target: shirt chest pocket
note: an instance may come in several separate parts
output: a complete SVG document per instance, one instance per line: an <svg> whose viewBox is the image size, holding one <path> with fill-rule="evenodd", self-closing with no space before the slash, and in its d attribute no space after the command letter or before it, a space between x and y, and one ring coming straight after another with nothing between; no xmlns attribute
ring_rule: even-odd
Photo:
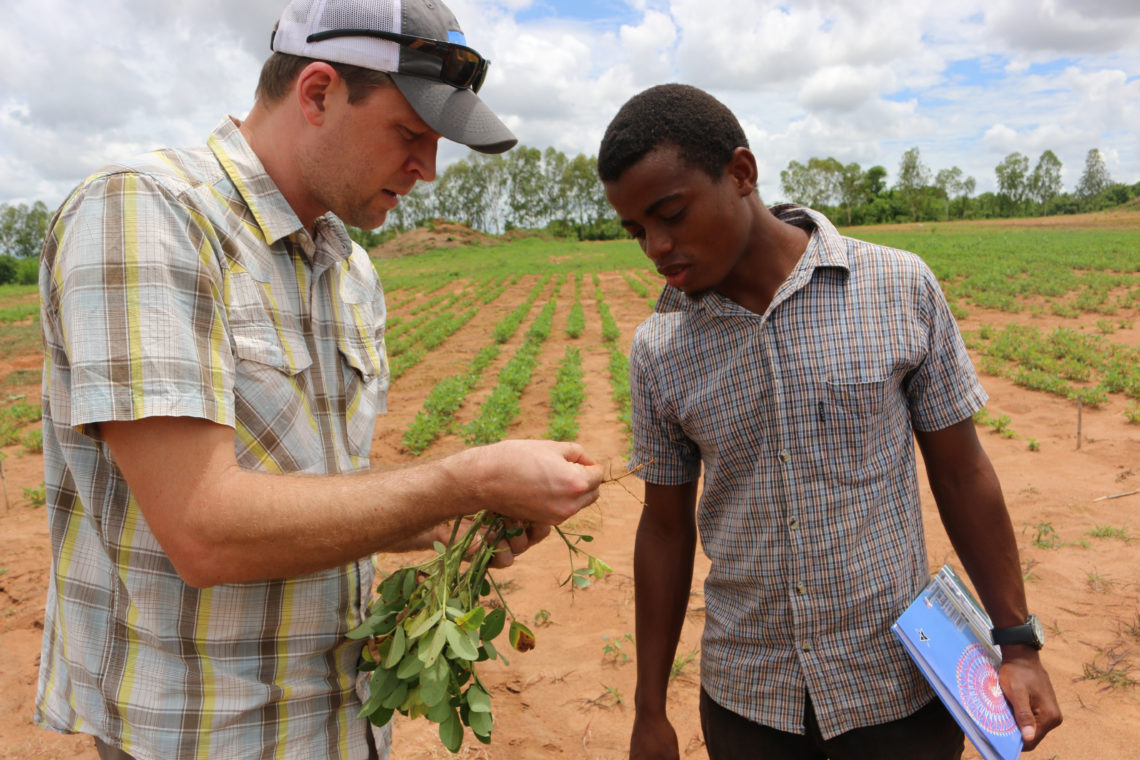
<svg viewBox="0 0 1140 760"><path fill-rule="evenodd" d="M287 472L318 471L322 448L310 403L310 380L307 371L313 363L304 335L289 323L274 305L268 283L260 283L246 272L232 274L227 310L234 363L234 397L238 462L244 469Z"/></svg>
<svg viewBox="0 0 1140 760"><path fill-rule="evenodd" d="M884 467L885 445L881 433L884 423L883 412L891 385L889 379L853 382L826 380L819 389L817 413L821 441L825 447L828 475L839 483L855 485L874 478Z"/></svg>
<svg viewBox="0 0 1140 760"><path fill-rule="evenodd" d="M341 360L346 447L353 456L368 458L377 414L384 412L384 401L389 383L389 371L383 339L377 341L372 337L376 318L371 303L343 303L343 313L337 325L338 350Z"/></svg>

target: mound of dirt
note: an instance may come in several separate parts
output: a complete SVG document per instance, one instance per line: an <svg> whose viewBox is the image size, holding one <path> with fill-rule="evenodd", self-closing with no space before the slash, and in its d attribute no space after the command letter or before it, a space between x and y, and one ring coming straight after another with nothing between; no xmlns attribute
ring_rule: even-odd
<svg viewBox="0 0 1140 760"><path fill-rule="evenodd" d="M488 245L496 243L496 238L464 225L435 219L428 227L420 227L400 234L394 238L372 249L368 254L374 258L394 258L421 253L441 248L451 248L474 245Z"/></svg>

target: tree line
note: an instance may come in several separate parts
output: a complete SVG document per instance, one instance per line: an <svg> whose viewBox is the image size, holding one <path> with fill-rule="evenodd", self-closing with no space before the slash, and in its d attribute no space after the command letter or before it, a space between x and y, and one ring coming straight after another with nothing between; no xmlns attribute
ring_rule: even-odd
<svg viewBox="0 0 1140 760"><path fill-rule="evenodd" d="M975 196L976 180L956 166L934 173L921 159L919 147L911 147L901 158L894 186L886 184L887 169L876 165L864 171L857 162L844 165L834 158L812 158L805 164L792 160L780 176L782 190L788 200L821 210L838 224L882 224L902 222L1000 218L1089 212L1116 206L1140 196L1140 182L1133 185L1112 182L1100 149L1089 149L1084 170L1072 192L1065 192L1061 176L1063 164L1052 150L1044 150L1031 171L1029 158L1017 151L1008 155L995 167L996 191Z"/></svg>
<svg viewBox="0 0 1140 760"><path fill-rule="evenodd" d="M1113 182L1098 148L1088 150L1085 167L1075 188L1066 193L1061 180L1062 163L1051 149L1042 153L1031 171L1029 158L1018 152L1009 154L995 169L997 191L975 195L976 181L956 166L934 172L922 162L918 146L902 154L895 183L889 186L887 169L877 165L864 170L858 163L843 164L834 158L810 158L805 164L794 160L779 174L784 200L800 203L824 212L837 225L875 224L1079 213L1116 206L1140 196L1140 182L1130 185ZM377 231L350 229L350 233L366 250L403 231L444 219L496 234L515 229L544 230L553 236L583 239L615 239L625 234L607 201L597 173L597 158L580 154L570 158L556 149L520 146L506 154L488 155L474 152L449 166L433 183L420 183L389 213L386 225ZM36 261L52 211L39 200L30 206L0 204L0 283L36 284Z"/></svg>

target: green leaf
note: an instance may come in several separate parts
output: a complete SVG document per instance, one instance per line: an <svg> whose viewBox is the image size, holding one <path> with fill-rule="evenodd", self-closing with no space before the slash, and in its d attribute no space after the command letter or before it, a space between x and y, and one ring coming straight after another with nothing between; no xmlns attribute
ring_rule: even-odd
<svg viewBox="0 0 1140 760"><path fill-rule="evenodd" d="M391 646L384 661L384 667L391 669L396 667L402 659L406 648L406 637L403 627L397 627L393 637Z"/></svg>
<svg viewBox="0 0 1140 760"><path fill-rule="evenodd" d="M455 714L455 710L448 699L440 699L435 704L431 705L425 715L430 720L437 723L442 723Z"/></svg>
<svg viewBox="0 0 1140 760"><path fill-rule="evenodd" d="M446 704L448 695L448 683L446 680L423 684L421 681L420 697L424 703L432 707L442 703Z"/></svg>
<svg viewBox="0 0 1140 760"><path fill-rule="evenodd" d="M472 712L491 712L491 702L490 695L477 683L471 685L465 693L466 701L469 708Z"/></svg>
<svg viewBox="0 0 1140 760"><path fill-rule="evenodd" d="M431 640L421 639L419 648L418 655L424 662L425 666L430 666L435 663L444 646L447 642L444 626L442 624L437 626Z"/></svg>
<svg viewBox="0 0 1140 760"><path fill-rule="evenodd" d="M393 670L381 669L373 672L369 682L370 696L361 711L360 716L373 713L384 699L391 694L400 681Z"/></svg>
<svg viewBox="0 0 1140 760"><path fill-rule="evenodd" d="M381 707L371 714L369 717L370 722L378 727L386 725L391 719L394 713L393 709Z"/></svg>
<svg viewBox="0 0 1140 760"><path fill-rule="evenodd" d="M453 622L445 620L441 624L445 631L447 640L456 655L463 659L472 661L478 658L478 652L476 647L469 636Z"/></svg>
<svg viewBox="0 0 1140 760"><path fill-rule="evenodd" d="M486 653L488 659L492 660L500 656L496 648L491 641L483 640L481 649Z"/></svg>
<svg viewBox="0 0 1140 760"><path fill-rule="evenodd" d="M433 547L435 551L439 554L446 554L446 546L442 543L437 540L433 542Z"/></svg>
<svg viewBox="0 0 1140 760"><path fill-rule="evenodd" d="M404 681L397 681L397 685L395 689L382 700L381 705L386 708L394 709L400 706L404 701L408 692L408 683Z"/></svg>
<svg viewBox="0 0 1140 760"><path fill-rule="evenodd" d="M588 564L591 574L598 579L603 579L612 571L612 567L603 561L595 557L590 557Z"/></svg>
<svg viewBox="0 0 1140 760"><path fill-rule="evenodd" d="M405 575L402 584L402 597L406 599L410 598L416 587L416 570L408 568L410 569L405 570Z"/></svg>
<svg viewBox="0 0 1140 760"><path fill-rule="evenodd" d="M490 712L477 712L472 710L469 715L469 725L476 736L490 737L493 725L493 720Z"/></svg>
<svg viewBox="0 0 1140 760"><path fill-rule="evenodd" d="M486 610L481 606L474 608L455 620L456 624L467 631L471 631L479 629L486 615Z"/></svg>
<svg viewBox="0 0 1140 760"><path fill-rule="evenodd" d="M401 661L396 671L397 676L403 680L407 680L420 674L424 668L424 664L414 652L407 652Z"/></svg>
<svg viewBox="0 0 1140 760"><path fill-rule="evenodd" d="M363 623L346 634L346 638L357 640L367 638L376 635L377 630L393 613L387 612L383 614L371 614Z"/></svg>
<svg viewBox="0 0 1140 760"><path fill-rule="evenodd" d="M489 642L500 634L504 626L506 618L506 613L504 609L500 608L491 611L485 618L481 627L480 632L481 639L485 642Z"/></svg>
<svg viewBox="0 0 1140 760"><path fill-rule="evenodd" d="M453 753L457 753L461 747L463 738L463 727L457 713L452 709L450 714L445 720L440 723L439 733L441 741L447 749Z"/></svg>
<svg viewBox="0 0 1140 760"><path fill-rule="evenodd" d="M591 582L589 578L581 575L575 575L572 577L573 585L579 588L586 588L590 586Z"/></svg>
<svg viewBox="0 0 1140 760"><path fill-rule="evenodd" d="M409 639L417 639L424 635L435 626L442 616L442 610L438 610L434 613L421 620L412 627L408 628L408 635Z"/></svg>

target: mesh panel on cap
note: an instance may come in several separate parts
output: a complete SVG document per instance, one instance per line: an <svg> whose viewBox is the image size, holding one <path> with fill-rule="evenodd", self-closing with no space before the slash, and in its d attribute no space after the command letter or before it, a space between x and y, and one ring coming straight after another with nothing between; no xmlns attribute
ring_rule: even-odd
<svg viewBox="0 0 1140 760"><path fill-rule="evenodd" d="M358 0L358 2L344 4L327 2L322 11L318 26L321 29L354 28L367 28L387 31L400 32L398 0Z"/></svg>
<svg viewBox="0 0 1140 760"><path fill-rule="evenodd" d="M287 10L290 20L299 24L304 24L309 18L315 0L294 0L289 6Z"/></svg>

